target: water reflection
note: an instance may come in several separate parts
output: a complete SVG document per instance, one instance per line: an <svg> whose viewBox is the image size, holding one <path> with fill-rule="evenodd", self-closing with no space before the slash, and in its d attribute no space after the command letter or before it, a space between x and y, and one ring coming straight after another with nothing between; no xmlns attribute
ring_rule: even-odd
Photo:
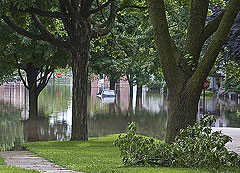
<svg viewBox="0 0 240 173"><path fill-rule="evenodd" d="M29 117L27 109L28 107L27 90L19 83L8 84L0 87L0 145L2 150L10 149L19 145L25 141L36 141L59 140L69 140L71 136L71 126L72 122L71 117L71 98L72 92L71 79L67 79L61 80L52 80L39 96L39 117ZM96 93L98 92L98 88L92 88L88 98L88 111L89 119L88 124L89 132L89 136L103 136L114 133L126 132L126 127L128 123L132 121L136 122L137 127L140 134L156 137L160 139L164 139L165 135L167 119L167 102L165 97L159 90L151 91L144 89L141 97L137 97L135 93L131 99L128 88L121 88L117 93L117 97L112 100L102 100L96 97ZM236 111L240 110L239 99L234 97L229 97L224 99L220 99L212 97L206 99L206 112L217 115L217 121L214 126L240 127L240 120L235 115ZM199 116L201 116L202 106L202 99L199 103Z"/></svg>

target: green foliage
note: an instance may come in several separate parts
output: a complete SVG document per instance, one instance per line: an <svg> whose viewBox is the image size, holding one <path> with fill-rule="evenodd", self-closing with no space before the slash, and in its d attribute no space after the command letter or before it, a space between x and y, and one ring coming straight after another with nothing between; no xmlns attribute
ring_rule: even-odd
<svg viewBox="0 0 240 173"><path fill-rule="evenodd" d="M52 69L63 67L63 68L70 64L70 57L68 53L60 50L46 42L42 41L36 41L18 34L11 29L8 25L0 21L0 83L2 83L11 80L12 76L17 75L15 72L18 68L23 69L27 63L31 62L36 67L44 67L51 66Z"/></svg>
<svg viewBox="0 0 240 173"><path fill-rule="evenodd" d="M172 162L174 166L199 167L212 167L217 168L225 166L230 166L239 167L240 163L239 161L240 157L235 152L229 152L225 147L225 143L232 141L231 137L224 135L219 131L212 132L210 125L217 120L211 115L206 115L202 117L199 123L197 123L193 126L180 131L180 134L176 138L171 147L174 151L173 154L176 159L176 162Z"/></svg>
<svg viewBox="0 0 240 173"><path fill-rule="evenodd" d="M230 167L240 167L240 158L236 152L230 152L225 148L225 144L232 139L228 136L224 135L220 132L213 132L210 126L216 119L211 115L206 115L201 118L200 122L195 124L194 126L189 126L185 129L181 130L179 134L176 138L174 142L170 145L161 143L151 138L145 138L136 134L136 127L134 123L129 124L128 129L128 133L123 136L121 134L115 142L115 143L119 148L124 165L137 165L141 164L150 165L166 166L183 167L207 167L211 168Z"/></svg>
<svg viewBox="0 0 240 173"><path fill-rule="evenodd" d="M136 126L134 122L130 123L128 127L128 131L126 135L121 135L121 133L117 139L116 139L114 144L119 147L119 148L124 165L132 164L132 163L136 164L140 164L140 163L144 164L146 160L152 160L155 155L159 153L159 148L165 148L161 151L165 151L166 144L162 143L161 143L153 138L150 138L139 135L136 135ZM165 156L165 158L167 157L166 152L161 154L161 156Z"/></svg>
<svg viewBox="0 0 240 173"><path fill-rule="evenodd" d="M239 72L240 65L238 61L228 60L230 59L226 60L224 57L224 54L220 59L219 57L219 61L217 65L220 66L220 67L225 74L226 76L223 85L226 91L230 92L234 92L239 93L240 91L240 70Z"/></svg>

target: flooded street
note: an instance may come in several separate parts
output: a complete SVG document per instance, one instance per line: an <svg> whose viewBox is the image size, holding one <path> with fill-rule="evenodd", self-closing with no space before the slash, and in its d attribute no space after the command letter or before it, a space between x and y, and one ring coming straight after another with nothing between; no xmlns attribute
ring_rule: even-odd
<svg viewBox="0 0 240 173"><path fill-rule="evenodd" d="M0 86L0 150L7 150L20 145L25 141L67 140L71 138L71 126L72 122L71 115L71 103L72 87L70 78L66 78L61 80L50 81L49 85L43 90L39 97L39 116L29 118L28 111L28 92L21 83L12 83ZM107 98L101 99L96 97L96 93L98 92L98 88L92 88L88 96L88 111L89 119L88 124L89 136L103 136L115 133L126 132L127 123L134 121L138 128L138 133L145 135L155 137L159 139L164 139L166 129L167 117L167 104L166 97L158 90L151 91L144 88L141 100L136 99L136 93L131 99L129 96L129 88L121 88L118 92L116 98ZM206 102L206 111L217 116L217 122L212 126L219 127L240 127L240 119L236 116L238 109L240 112L240 100L236 97L228 97L221 99L214 97L207 97ZM199 104L199 117L201 114L203 101L201 100Z"/></svg>

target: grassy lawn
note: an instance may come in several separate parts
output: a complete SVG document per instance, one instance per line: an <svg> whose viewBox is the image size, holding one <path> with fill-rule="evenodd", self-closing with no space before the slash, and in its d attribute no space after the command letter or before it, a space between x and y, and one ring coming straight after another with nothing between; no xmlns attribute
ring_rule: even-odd
<svg viewBox="0 0 240 173"><path fill-rule="evenodd" d="M2 157L0 157L0 165L6 165Z"/></svg>
<svg viewBox="0 0 240 173"><path fill-rule="evenodd" d="M0 172L3 173L36 173L39 171L29 170L23 169L18 167L10 166L0 166Z"/></svg>
<svg viewBox="0 0 240 173"><path fill-rule="evenodd" d="M53 162L63 166L69 169L87 172L130 172L143 173L141 172L150 173L160 172L175 173L183 173L206 172L213 172L210 170L205 169L185 168L176 168L154 167L138 167L118 168L122 163L120 156L120 153L117 148L113 146L113 142L117 137L117 135L111 135L111 136L96 138L90 138L89 141L82 142L78 141L58 141L42 142L26 143L25 145L27 149ZM229 172L237 172L240 170L233 170Z"/></svg>
<svg viewBox="0 0 240 173"><path fill-rule="evenodd" d="M216 95L212 92L214 91L205 90L205 96L208 97L214 97ZM202 90L201 97L203 97L203 92Z"/></svg>

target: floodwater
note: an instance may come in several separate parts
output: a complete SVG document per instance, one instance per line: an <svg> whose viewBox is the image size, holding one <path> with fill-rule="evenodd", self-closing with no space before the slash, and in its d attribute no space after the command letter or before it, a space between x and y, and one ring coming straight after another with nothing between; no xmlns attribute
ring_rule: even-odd
<svg viewBox="0 0 240 173"><path fill-rule="evenodd" d="M0 150L7 150L16 148L24 142L29 141L65 140L69 140L71 136L71 126L72 122L71 103L72 87L70 78L66 78L60 80L50 81L49 85L43 90L39 97L39 117L29 117L28 112L28 92L21 83L12 83L6 84L0 87ZM165 135L167 119L167 104L166 97L158 90L151 91L144 88L142 98L137 99L135 93L132 99L128 96L129 88L120 88L116 98L108 98L100 99L95 96L99 88L92 88L88 95L88 113L89 117L88 124L89 136L103 136L116 133L125 132L129 122L136 122L138 133L149 136L155 137L159 139L164 139ZM206 111L217 116L217 122L212 126L221 127L240 127L240 118L237 117L237 111L240 110L240 101L238 97L229 97L224 99L220 99L215 97L206 97ZM199 104L199 116L201 116L202 107L202 99Z"/></svg>

